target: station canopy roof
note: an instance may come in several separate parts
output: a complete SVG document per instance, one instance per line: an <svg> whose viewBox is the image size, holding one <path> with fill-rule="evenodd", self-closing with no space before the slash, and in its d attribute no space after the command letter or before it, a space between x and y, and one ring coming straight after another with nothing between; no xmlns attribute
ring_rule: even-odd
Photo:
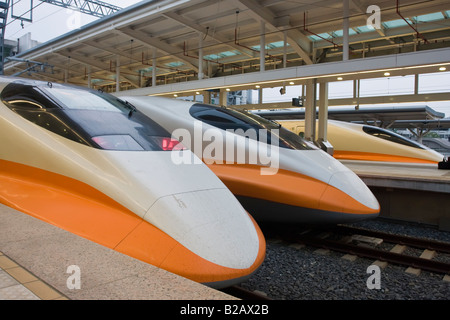
<svg viewBox="0 0 450 320"><path fill-rule="evenodd" d="M7 62L4 71L5 75L19 74L23 77L85 85L89 73L94 87L109 91L115 91L117 70L120 69L120 90L140 88L151 85L153 71L155 67L157 85L184 82L198 79L198 72L202 69L206 77L212 78L258 71L260 67L261 32L264 36L266 70L283 68L283 52L287 67L316 64L342 60L343 26L343 0L304 0L300 1L282 0L155 0L140 2L15 56L16 60ZM425 1L421 0L349 0L349 46L350 58L370 57L448 47L450 43L450 8L448 0ZM366 23L372 12L367 10L372 6L380 8L380 29L374 28ZM24 72L34 62L40 63L41 68ZM264 31L260 22L264 22Z"/></svg>
<svg viewBox="0 0 450 320"><path fill-rule="evenodd" d="M390 127L390 128L407 129L415 129L419 128L423 130L445 130L450 129L450 118L445 118L447 119L427 120L403 120L395 121Z"/></svg>
<svg viewBox="0 0 450 320"><path fill-rule="evenodd" d="M445 114L437 111L428 106L413 106L391 107L387 106L351 108L330 108L328 111L328 119L342 121L377 125L382 127L397 128L422 128L445 129L450 128L450 119L444 119ZM305 116L305 110L300 108L291 108L284 110L255 110L253 112L268 119L275 120L302 120Z"/></svg>

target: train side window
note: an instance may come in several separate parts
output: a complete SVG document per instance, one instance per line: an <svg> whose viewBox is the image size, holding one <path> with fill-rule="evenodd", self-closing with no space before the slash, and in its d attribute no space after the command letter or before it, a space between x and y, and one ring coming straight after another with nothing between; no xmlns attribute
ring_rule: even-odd
<svg viewBox="0 0 450 320"><path fill-rule="evenodd" d="M244 136L248 138L269 143L273 141L278 141L279 146L290 149L306 150L317 149L292 132L284 128L278 123L261 117L246 111L200 104L194 104L189 111L192 116L197 119L216 127L225 130L233 130L240 129L244 130ZM254 135L248 136L248 129L254 129ZM266 134L260 135L261 130L266 130ZM241 131L236 131L237 134L241 134Z"/></svg>
<svg viewBox="0 0 450 320"><path fill-rule="evenodd" d="M393 132L391 132L387 130L375 127L367 126L363 126L363 131L375 137L399 144L420 149L424 149L421 145L411 140L405 138Z"/></svg>
<svg viewBox="0 0 450 320"><path fill-rule="evenodd" d="M38 87L18 82L19 83L11 83L7 85L1 93L1 98L5 105L12 109L17 108L32 109L37 110L41 109L58 108L55 102L47 98Z"/></svg>
<svg viewBox="0 0 450 320"><path fill-rule="evenodd" d="M216 115L206 114L204 115L200 115L199 114L198 119L205 121L204 122L213 122L230 123L234 123L233 121L224 117L218 116Z"/></svg>
<svg viewBox="0 0 450 320"><path fill-rule="evenodd" d="M37 125L61 136L69 139L83 144L87 144L85 140L81 137L65 123L65 119L60 115L49 112L41 111L28 110L20 108L16 108L14 111L29 121Z"/></svg>
<svg viewBox="0 0 450 320"><path fill-rule="evenodd" d="M39 103L34 101L26 100L12 100L7 102L11 107L12 108L19 108L30 109L41 110L46 108Z"/></svg>

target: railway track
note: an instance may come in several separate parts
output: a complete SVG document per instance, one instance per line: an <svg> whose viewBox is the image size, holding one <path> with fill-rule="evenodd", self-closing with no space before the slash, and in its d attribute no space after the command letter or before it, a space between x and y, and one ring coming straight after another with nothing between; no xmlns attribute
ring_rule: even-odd
<svg viewBox="0 0 450 320"><path fill-rule="evenodd" d="M221 291L242 300L273 300L270 298L266 295L262 293L257 292L248 290L241 287L237 285L229 287L219 290Z"/></svg>
<svg viewBox="0 0 450 320"><path fill-rule="evenodd" d="M450 247L450 243L418 238L353 227L343 225L339 225L329 229L318 229L304 230L303 232L295 231L286 232L279 237L283 240L292 243L298 243L310 246L339 252L364 258L372 259L386 263L401 265L414 269L408 270L424 270L445 275L450 275L450 257L445 261L432 260L437 254L444 255L450 255ZM420 256L406 254L408 248L414 248L422 250ZM395 246L389 250L379 248L382 243L384 244L389 243Z"/></svg>

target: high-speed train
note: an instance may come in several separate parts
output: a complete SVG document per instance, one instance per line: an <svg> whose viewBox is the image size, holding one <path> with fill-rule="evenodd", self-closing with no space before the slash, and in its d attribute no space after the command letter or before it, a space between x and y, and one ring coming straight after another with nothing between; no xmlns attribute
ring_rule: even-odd
<svg viewBox="0 0 450 320"><path fill-rule="evenodd" d="M193 153L171 138L170 134L149 117L112 95L75 87L22 79L1 77L0 84L0 203L11 207L117 251L187 278L216 288L229 286L249 277L263 262L265 254L265 239L259 227L230 191L206 165L173 164L171 154L174 150L189 157Z"/></svg>
<svg viewBox="0 0 450 320"><path fill-rule="evenodd" d="M389 162L424 163L437 163L443 160L443 155L425 146L386 129L368 125L364 125L334 120L328 120L327 133L327 139L332 145L334 149L333 155L336 159L345 160L380 161ZM295 133L300 135L305 132L304 125L304 120L277 120L282 126Z"/></svg>
<svg viewBox="0 0 450 320"><path fill-rule="evenodd" d="M198 159L202 159L235 195L258 222L274 221L279 222L312 223L339 223L363 220L378 216L380 208L378 202L372 193L359 177L331 156L275 123L253 114L235 109L160 97L138 96L124 96L120 97L151 117L197 155ZM181 163L189 162L190 159L179 157L173 161Z"/></svg>

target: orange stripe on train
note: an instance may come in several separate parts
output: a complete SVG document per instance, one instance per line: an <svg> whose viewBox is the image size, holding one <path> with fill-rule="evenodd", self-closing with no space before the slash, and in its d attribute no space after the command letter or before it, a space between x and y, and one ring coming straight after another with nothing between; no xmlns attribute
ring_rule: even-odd
<svg viewBox="0 0 450 320"><path fill-rule="evenodd" d="M417 163L423 163L436 164L437 162L429 160L422 159L410 157L401 156L386 154L375 153L352 151L339 151L335 150L333 155L336 159L347 160L354 160L375 161L394 162Z"/></svg>
<svg viewBox="0 0 450 320"><path fill-rule="evenodd" d="M279 169L276 175L261 175L260 172L261 167L256 165L242 164L210 164L209 167L235 195L262 199L294 206L337 212L341 212L358 214L377 213L379 211L366 207L345 193L323 182L305 175L287 170Z"/></svg>
<svg viewBox="0 0 450 320"><path fill-rule="evenodd" d="M238 277L254 271L263 261L265 254L265 240L257 224L252 220L258 233L260 247L258 255L253 265L246 269L233 269L215 264L200 257L181 245L171 237L96 189L77 180L61 175L37 168L0 159L0 202L17 210L112 249L164 269L168 269L182 276L198 282L212 282L230 279L230 273Z"/></svg>

